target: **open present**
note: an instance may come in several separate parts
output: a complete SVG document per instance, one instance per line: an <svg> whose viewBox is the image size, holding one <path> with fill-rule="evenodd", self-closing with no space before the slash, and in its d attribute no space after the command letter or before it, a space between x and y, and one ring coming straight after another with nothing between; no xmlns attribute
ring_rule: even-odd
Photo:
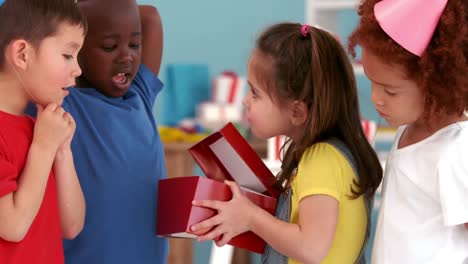
<svg viewBox="0 0 468 264"><path fill-rule="evenodd" d="M212 134L189 149L189 151L196 162L201 168L207 177L192 176L159 180L158 204L157 235L164 236L188 238L194 238L210 230L199 231L195 233L189 230L192 225L214 216L218 212L208 208L196 207L192 205L192 200L212 200L229 201L232 197L231 189L222 181L226 180L237 181L244 195L254 203L270 213L274 213L279 192L271 186L276 179L259 157L233 125L229 123L217 132ZM228 244L262 254L266 242L252 232L246 232L233 238Z"/></svg>

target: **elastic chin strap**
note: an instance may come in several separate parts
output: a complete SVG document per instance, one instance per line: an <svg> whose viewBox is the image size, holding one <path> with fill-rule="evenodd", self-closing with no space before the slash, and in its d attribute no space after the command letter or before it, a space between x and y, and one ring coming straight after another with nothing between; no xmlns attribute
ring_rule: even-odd
<svg viewBox="0 0 468 264"><path fill-rule="evenodd" d="M34 96L32 94L27 88L23 80L19 74L15 66L10 63L11 67L12 65L13 71L14 71L16 76L24 90L26 91L33 101L34 103L38 103L38 102Z"/></svg>

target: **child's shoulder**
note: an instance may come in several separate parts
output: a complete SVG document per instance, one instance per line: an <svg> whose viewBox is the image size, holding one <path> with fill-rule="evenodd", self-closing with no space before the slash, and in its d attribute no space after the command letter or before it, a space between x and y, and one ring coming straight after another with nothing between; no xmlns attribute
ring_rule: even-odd
<svg viewBox="0 0 468 264"><path fill-rule="evenodd" d="M414 147L405 152L407 158L414 159L421 161L428 162L441 173L445 174L449 171L460 166L462 163L466 164L466 157L468 157L468 121L464 121L451 124L439 130L426 139L420 142ZM467 169L468 174L468 166Z"/></svg>
<svg viewBox="0 0 468 264"><path fill-rule="evenodd" d="M139 67L137 74L134 79L130 88L135 90L152 106L156 97L159 92L163 89L164 85L160 79L154 74L152 70L142 63Z"/></svg>
<svg viewBox="0 0 468 264"><path fill-rule="evenodd" d="M352 166L344 155L333 142L329 142L325 141L314 144L307 149L305 151L300 160L298 167L298 176L297 181L308 181L312 179L317 182L325 183L325 182L329 183L333 182L338 183L339 186L345 186L341 183L347 182L351 183L354 178L354 172Z"/></svg>
<svg viewBox="0 0 468 264"><path fill-rule="evenodd" d="M327 141L317 142L305 150L304 154L313 155L323 154L334 155L339 154L340 152L337 147L335 141L333 140L329 140Z"/></svg>
<svg viewBox="0 0 468 264"><path fill-rule="evenodd" d="M442 157L447 156L451 156L455 155L460 157L458 158L464 158L468 157L468 121L464 121L462 122L458 122L453 124L448 127L442 132L440 136L443 140L442 141L445 145L443 149L444 151Z"/></svg>
<svg viewBox="0 0 468 264"><path fill-rule="evenodd" d="M457 148L461 146L466 146L468 143L468 121L462 121L460 122L456 122L446 126L438 130L426 138L418 142L414 143L415 147L414 148L411 144L410 149L413 149L418 152L432 150L433 154L441 154L447 151L452 148ZM395 144L399 144L398 143L403 135L404 136L407 126L399 127L395 139Z"/></svg>
<svg viewBox="0 0 468 264"><path fill-rule="evenodd" d="M138 70L134 80L134 82L140 80L138 79L151 80L159 80L158 75L157 77L149 67L142 63L141 63L138 68Z"/></svg>
<svg viewBox="0 0 468 264"><path fill-rule="evenodd" d="M447 127L443 128L436 132L431 136L433 142L441 146L441 151L449 151L452 149L457 149L462 148L467 146L468 142L468 121L464 121L460 122L457 122L447 126Z"/></svg>
<svg viewBox="0 0 468 264"><path fill-rule="evenodd" d="M344 157L337 147L330 142L324 141L326 142L319 142L314 144L305 150L301 158L301 162L305 162L310 163L310 162L324 164L337 163L341 163L345 161Z"/></svg>

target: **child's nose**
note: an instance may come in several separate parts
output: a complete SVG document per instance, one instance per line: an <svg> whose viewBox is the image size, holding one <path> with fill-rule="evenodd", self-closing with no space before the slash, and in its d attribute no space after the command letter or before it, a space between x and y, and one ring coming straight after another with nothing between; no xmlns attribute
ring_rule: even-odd
<svg viewBox="0 0 468 264"><path fill-rule="evenodd" d="M248 108L248 96L244 97L244 99L242 101L243 106L246 108Z"/></svg>
<svg viewBox="0 0 468 264"><path fill-rule="evenodd" d="M128 48L122 48L122 49L119 54L118 61L119 63L123 63L130 62L133 60L132 54L132 51Z"/></svg>
<svg viewBox="0 0 468 264"><path fill-rule="evenodd" d="M77 61L75 64L75 67L72 74L74 78L79 77L82 73L81 67L79 65Z"/></svg>
<svg viewBox="0 0 468 264"><path fill-rule="evenodd" d="M380 94L377 90L377 89L372 88L371 91L371 101L376 105L384 105L384 102L381 95Z"/></svg>

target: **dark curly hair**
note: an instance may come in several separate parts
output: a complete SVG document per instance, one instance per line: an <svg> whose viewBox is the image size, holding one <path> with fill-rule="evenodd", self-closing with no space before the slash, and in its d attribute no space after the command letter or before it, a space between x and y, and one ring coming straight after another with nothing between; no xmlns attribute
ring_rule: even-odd
<svg viewBox="0 0 468 264"><path fill-rule="evenodd" d="M425 95L425 105L424 116L426 120L432 116L457 114L461 116L468 106L468 67L467 63L468 55L468 0L449 0L439 22L432 38L425 52L419 57L409 52L403 48L392 39L381 29L374 15L374 5L381 0L365 0L360 3L358 13L361 18L358 26L349 38L349 50L355 58L355 47L359 44L390 64L402 65L406 71L408 77L417 83Z"/></svg>

